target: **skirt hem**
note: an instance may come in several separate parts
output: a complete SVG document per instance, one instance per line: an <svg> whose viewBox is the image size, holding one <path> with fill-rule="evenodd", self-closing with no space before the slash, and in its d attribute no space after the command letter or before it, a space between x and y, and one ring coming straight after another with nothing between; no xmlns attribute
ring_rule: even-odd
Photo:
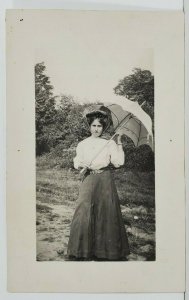
<svg viewBox="0 0 189 300"><path fill-rule="evenodd" d="M72 254L74 253L68 253L68 256L72 257L72 256L76 258L88 258L92 257L108 259L119 259L127 257L130 253L131 252L125 252L124 254L118 255L115 253L113 253L109 252L108 254L104 252L97 251L95 252L90 252L92 253L86 252L79 252Z"/></svg>

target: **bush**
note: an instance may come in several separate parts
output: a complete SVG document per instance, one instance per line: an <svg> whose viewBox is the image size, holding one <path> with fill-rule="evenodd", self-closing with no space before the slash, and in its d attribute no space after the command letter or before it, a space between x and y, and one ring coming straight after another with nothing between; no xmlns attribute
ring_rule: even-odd
<svg viewBox="0 0 189 300"><path fill-rule="evenodd" d="M155 169L154 160L154 154L149 146L145 145L143 145L135 149L133 153L134 165L133 169L136 170L144 172L145 171L152 171Z"/></svg>
<svg viewBox="0 0 189 300"><path fill-rule="evenodd" d="M56 148L51 149L51 152L44 154L38 157L37 158L37 166L40 167L46 167L55 168L53 167L59 168L63 168L70 169L68 168L74 169L73 160L76 154L75 153L75 148L71 148L65 149L65 145L64 144L60 144L55 147Z"/></svg>
<svg viewBox="0 0 189 300"><path fill-rule="evenodd" d="M147 171L155 171L154 154L151 149L148 145L142 145L138 147L135 147L133 143L128 137L124 137L123 146L124 151L125 155L125 166L126 170L135 170L144 172Z"/></svg>
<svg viewBox="0 0 189 300"><path fill-rule="evenodd" d="M151 150L149 146L145 145L136 148L133 146L124 146L125 158L125 163L124 167L128 172L129 170L136 171L147 172L154 171L155 168L154 163L154 154ZM65 143L61 143L51 149L51 152L43 154L37 158L37 166L42 167L49 165L51 168L56 167L69 169L74 169L73 160L76 154L76 146L69 147L67 141Z"/></svg>

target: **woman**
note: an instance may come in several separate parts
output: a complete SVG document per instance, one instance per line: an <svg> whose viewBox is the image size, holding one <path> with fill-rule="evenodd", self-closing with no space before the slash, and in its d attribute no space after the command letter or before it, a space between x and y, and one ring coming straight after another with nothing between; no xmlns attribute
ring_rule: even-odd
<svg viewBox="0 0 189 300"><path fill-rule="evenodd" d="M70 259L77 260L127 260L126 257L129 253L129 248L128 241L121 213L118 195L109 165L111 164L116 168L124 164L124 154L121 141L121 135L118 136L117 145L113 140L107 141L103 136L104 131L108 126L110 121L108 115L103 111L96 110L87 115L88 123L90 127L91 136L80 142L77 147L76 152L76 156L74 159L74 167L77 169L85 169L86 171L84 178L80 187L78 202L72 221L67 253Z"/></svg>

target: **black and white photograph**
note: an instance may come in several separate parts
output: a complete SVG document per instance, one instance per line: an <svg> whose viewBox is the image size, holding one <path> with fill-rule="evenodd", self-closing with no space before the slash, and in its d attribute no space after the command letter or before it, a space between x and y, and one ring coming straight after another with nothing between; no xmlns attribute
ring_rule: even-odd
<svg viewBox="0 0 189 300"><path fill-rule="evenodd" d="M153 49L129 49L127 45L121 45L113 39L108 41L109 46L102 43L98 43L98 52L93 51L94 36L89 35L77 37L77 28L72 28L72 37L64 37L67 29L60 30L60 46L55 49L36 49L35 78L36 126L36 224L37 250L36 257L38 261L154 261L156 252L155 227L156 214L155 207L155 167L154 138L155 134L154 121L154 100ZM96 40L100 34L96 31Z"/></svg>
<svg viewBox="0 0 189 300"><path fill-rule="evenodd" d="M110 293L183 292L185 285L185 216L184 171L184 20L182 13L170 12L93 11L45 10L9 10L7 16L7 219L8 290L15 292L33 292Z"/></svg>

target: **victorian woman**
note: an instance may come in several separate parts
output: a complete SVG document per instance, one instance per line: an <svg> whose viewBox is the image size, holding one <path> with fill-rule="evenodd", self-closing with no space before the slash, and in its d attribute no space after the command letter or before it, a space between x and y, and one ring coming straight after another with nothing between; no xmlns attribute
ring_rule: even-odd
<svg viewBox="0 0 189 300"><path fill-rule="evenodd" d="M84 169L85 173L84 178L80 186L79 197L77 201L77 206L72 221L67 253L70 259L77 260L126 260L129 253L128 239L122 217L118 195L110 166L117 168L124 164L124 153L121 141L121 134L117 138L117 143L113 140L107 141L104 134L111 122L109 114L106 110L99 108L95 108L86 114L87 119L90 129L91 136L85 139L78 144L76 151L76 156L74 159L74 167L77 169Z"/></svg>

